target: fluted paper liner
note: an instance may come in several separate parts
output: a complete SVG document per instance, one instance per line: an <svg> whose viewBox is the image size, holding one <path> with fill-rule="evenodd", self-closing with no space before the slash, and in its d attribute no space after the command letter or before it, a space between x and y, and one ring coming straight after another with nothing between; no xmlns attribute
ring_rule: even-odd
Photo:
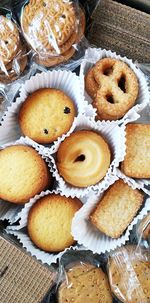
<svg viewBox="0 0 150 303"><path fill-rule="evenodd" d="M78 244L83 245L88 249L89 249L94 253L99 253L97 254L108 252L122 246L123 245L129 240L130 233L133 228L133 226L137 224L138 220L141 220L150 210L150 197L145 197L145 201L141 210L135 217L132 221L128 226L125 232L120 238L116 239L111 238L102 233L90 222L89 217L90 215L96 207L98 203L102 197L104 193L105 192L101 193L93 193L93 197L89 195L89 199L88 199L86 204L84 204L82 208L76 213L72 222L72 234L74 238L74 239L78 241ZM126 183L134 189L135 189L128 181L128 180L123 179ZM112 180L112 184L113 183L118 179L120 179L116 176L114 176L114 180ZM114 221L115 219L115 212L114 214Z"/></svg>
<svg viewBox="0 0 150 303"><path fill-rule="evenodd" d="M4 220L7 219L11 224L17 221L19 217L18 218L18 214L24 206L22 205L12 203L2 200L0 200L0 220ZM39 149L37 149L36 143L33 142L33 141L26 137L21 137L20 139L12 143L10 143L4 144L0 146L0 149L4 149L6 147L13 145L27 145L33 147L41 156L47 164L49 168L50 172L51 170L51 162L49 157L49 159L45 156L42 153Z"/></svg>
<svg viewBox="0 0 150 303"><path fill-rule="evenodd" d="M111 122L107 121L99 122L101 121L96 122L87 117L81 116L77 118L76 124L75 131L85 129L94 131L103 136L106 140L109 145L112 154L112 158L111 163L105 176L101 181L94 185L89 186L85 188L81 188L73 186L66 182L59 174L57 168L57 164L55 160L57 156L56 153L61 143L61 140L58 140L54 145L53 153L51 156L51 151L47 150L45 155L49 157L52 156L51 163L52 161L52 173L58 183L58 189L62 192L64 192L67 197L69 196L73 197L77 196L78 197L86 195L92 190L97 190L102 191L107 188L111 179L111 175L114 170L124 158L125 148L125 141L124 135L125 137L124 130L125 126L119 127L116 122ZM69 133L66 135L68 136L71 134Z"/></svg>
<svg viewBox="0 0 150 303"><path fill-rule="evenodd" d="M30 239L27 232L27 225L28 215L31 208L36 202L36 201L45 196L49 194L60 194L61 196L65 196L64 195L55 190L51 191L47 190L46 192L42 191L38 196L37 194L34 198L30 199L29 203L27 203L18 215L20 219L19 224L18 226L10 226L6 229L7 233L16 236L19 241L26 250L28 252L33 256L35 256L37 259L42 261L42 263L46 263L49 265L52 263L56 262L56 260L60 258L64 252L65 252L69 249L78 249L78 245L71 246L62 251L58 253L51 253L45 252L34 245L32 241ZM80 201L84 202L84 199Z"/></svg>
<svg viewBox="0 0 150 303"><path fill-rule="evenodd" d="M86 114L92 115L92 107L88 105L88 103L84 100L84 96L81 88L80 81L79 77L74 73L70 71L64 70L54 70L46 72L38 73L34 76L33 76L22 85L20 89L19 96L13 104L9 106L3 117L2 125L0 128L0 140L3 144L17 140L22 135L23 135L19 126L18 119L18 113L20 108L22 104L26 99L28 95L41 88L54 88L62 90L66 94L72 99L76 107L77 111L77 115L85 113ZM74 126L74 121L72 127ZM39 144L36 145L39 146ZM57 106L56 109L57 111ZM57 125L57 120L56 123Z"/></svg>
<svg viewBox="0 0 150 303"><path fill-rule="evenodd" d="M139 116L140 111L147 105L150 99L150 86L148 85L148 81L146 77L143 73L138 67L132 60L127 58L128 57L120 57L122 56L116 54L116 52L112 52L112 51L99 48L88 48L85 53L84 59L81 65L80 73L80 77L82 89L84 93L85 98L88 102L90 105L92 102L92 100L85 90L84 79L85 75L90 68L99 60L106 57L109 57L121 60L125 62L134 72L136 75L138 79L139 85L139 94L134 106L124 115L124 117L119 120L115 120L119 122L117 123L122 123L127 120L132 121L136 120ZM95 115L96 117L96 113L95 111Z"/></svg>

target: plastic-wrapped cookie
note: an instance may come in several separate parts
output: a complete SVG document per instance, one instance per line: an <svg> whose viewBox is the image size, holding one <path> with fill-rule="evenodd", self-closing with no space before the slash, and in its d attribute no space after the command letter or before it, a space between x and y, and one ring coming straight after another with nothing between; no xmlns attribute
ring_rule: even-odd
<svg viewBox="0 0 150 303"><path fill-rule="evenodd" d="M44 88L36 91L27 97L27 98L23 103L20 109L18 118L21 129L24 135L29 137L35 141L42 144L47 144L52 142L58 138L58 137L67 132L70 128L76 115L76 109L74 104L72 100L62 91L57 89L48 88Z"/></svg>
<svg viewBox="0 0 150 303"><path fill-rule="evenodd" d="M21 19L21 25L25 38L31 47L36 53L35 59L37 63L41 64L48 67L64 62L71 58L75 52L73 45L77 44L81 39L85 30L85 17L84 12L80 9L76 7L76 4L71 1L66 1L58 0L54 1L46 0L44 1L40 0L36 1L30 0L24 7L22 10ZM80 14L78 14L78 10L80 10Z"/></svg>
<svg viewBox="0 0 150 303"><path fill-rule="evenodd" d="M150 264L148 256L148 251L136 248L136 246L132 245L128 245L123 247L122 247L112 253L110 260L108 269L110 286L112 291L117 298L122 302L127 303L150 303L150 287L149 289L150 281Z"/></svg>
<svg viewBox="0 0 150 303"><path fill-rule="evenodd" d="M4 83L8 83L18 78L18 77L24 70L27 64L26 48L24 44L25 43L22 43L20 39L20 35L16 24L10 19L2 15L0 15L0 42L1 40L0 49L0 82Z"/></svg>
<svg viewBox="0 0 150 303"><path fill-rule="evenodd" d="M73 266L66 273L66 280L62 283L58 289L58 303L68 303L72 302L77 303L83 303L84 301L87 303L112 303L113 299L111 295L110 289L107 276L106 275L102 270L101 268L98 268L90 264L86 263L80 263Z"/></svg>

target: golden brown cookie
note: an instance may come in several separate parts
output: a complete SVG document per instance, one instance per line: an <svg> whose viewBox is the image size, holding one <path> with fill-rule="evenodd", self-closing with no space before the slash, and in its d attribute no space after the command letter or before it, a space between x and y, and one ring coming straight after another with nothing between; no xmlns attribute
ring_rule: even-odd
<svg viewBox="0 0 150 303"><path fill-rule="evenodd" d="M123 173L130 177L137 178L150 178L150 129L150 125L148 124L128 124L126 128L126 153L124 161L122 162L121 169Z"/></svg>
<svg viewBox="0 0 150 303"><path fill-rule="evenodd" d="M150 262L145 260L142 255L145 251L141 251L141 254L136 252L136 248L134 245L130 250L130 246L124 246L115 252L110 259L109 272L109 281L111 286L111 290L118 299L125 303L150 303Z"/></svg>
<svg viewBox="0 0 150 303"><path fill-rule="evenodd" d="M100 86L95 97L93 102L98 111L99 118L106 120L109 118L109 120L116 120L122 118L127 112L135 103L138 95L138 81L136 75L128 65L122 61L116 59L110 58L105 58L98 61L94 67L93 71L94 77L99 86Z"/></svg>
<svg viewBox="0 0 150 303"><path fill-rule="evenodd" d="M123 233L133 219L139 209L144 201L143 194L138 190L134 190L129 186L121 180L117 180L104 194L104 195L95 208L90 217L91 222L102 232L108 236L114 238L119 238Z"/></svg>
<svg viewBox="0 0 150 303"><path fill-rule="evenodd" d="M21 26L24 33L25 37L34 50L40 53L42 52L43 54L48 52L53 48L57 51L59 47L65 43L71 36L77 26L77 21L75 8L72 1L55 0L49 1L51 0L30 0L28 4L24 8L22 12L21 19Z"/></svg>
<svg viewBox="0 0 150 303"><path fill-rule="evenodd" d="M108 145L102 136L92 131L83 130L75 132L68 137L61 143L57 153L57 158L56 162L58 170L60 174L66 181L72 185L80 187L85 187L96 184L98 182L103 179L106 174L110 164L111 158L111 154L110 149Z"/></svg>
<svg viewBox="0 0 150 303"><path fill-rule="evenodd" d="M4 64L4 65L9 63L15 56L18 50L19 45L20 41L19 32L15 23L10 20L2 15L0 15L0 59L1 65Z"/></svg>
<svg viewBox="0 0 150 303"><path fill-rule="evenodd" d="M28 226L28 232L31 239L36 246L45 251L53 252L57 252L62 251L66 248L74 244L75 242L71 234L71 228L72 220L75 214L75 212L79 210L82 205L81 201L76 198L73 199L69 197L62 196L58 194L50 194L45 196L37 201L32 207L29 212L28 221L27 228Z"/></svg>
<svg viewBox="0 0 150 303"><path fill-rule="evenodd" d="M22 105L19 112L19 123L22 131L24 135L29 137L35 141L39 143L45 144L50 143L57 139L58 137L67 132L70 128L76 115L76 111L75 106L73 102L63 91L57 89L47 88L43 88L45 89L40 89L29 95Z"/></svg>
<svg viewBox="0 0 150 303"><path fill-rule="evenodd" d="M10 202L19 204L24 203L29 201L29 199L44 190L50 185L51 177L50 173L47 166L45 162L37 152L32 148L28 146L20 145L17 145L8 147L0 151L0 198Z"/></svg>
<svg viewBox="0 0 150 303"><path fill-rule="evenodd" d="M3 70L0 70L0 82L5 83L9 83L19 78L19 77L24 71L26 67L27 63L27 58L26 49L25 45L20 42L19 46L18 51L14 59L10 62L7 65L3 66Z"/></svg>
<svg viewBox="0 0 150 303"><path fill-rule="evenodd" d="M37 64L43 65L47 67L51 67L59 64L64 63L69 60L73 56L76 51L77 50L73 47L71 47L71 48L61 55L59 56L54 56L50 58L47 58L41 57L37 55L36 56L36 60L35 58L36 63L39 63Z"/></svg>
<svg viewBox="0 0 150 303"><path fill-rule="evenodd" d="M99 87L99 86L94 77L94 72L93 74L94 68L93 66L92 69L91 67L85 76L85 88L87 92L92 99L94 99L94 98L96 95L97 91Z"/></svg>
<svg viewBox="0 0 150 303"><path fill-rule="evenodd" d="M77 303L84 303L82 302L91 303L112 303L113 299L111 295L110 289L107 276L106 275L102 270L101 268L98 268L90 264L84 263L74 265L71 269L66 272L66 280L62 283L58 289L58 303L68 303L72 302Z"/></svg>
<svg viewBox="0 0 150 303"><path fill-rule="evenodd" d="M67 61L73 56L76 51L76 49L75 45L80 42L83 36L85 29L85 23L86 25L85 19L85 15L83 11L83 10L80 9L80 19L79 30L78 32L74 32L71 36L63 45L59 47L59 56L57 51L55 50L52 51L52 50L47 53L47 56L41 56L40 54L36 54L35 59L36 63L43 65L47 67L51 67L55 65L57 65L61 63L65 63Z"/></svg>

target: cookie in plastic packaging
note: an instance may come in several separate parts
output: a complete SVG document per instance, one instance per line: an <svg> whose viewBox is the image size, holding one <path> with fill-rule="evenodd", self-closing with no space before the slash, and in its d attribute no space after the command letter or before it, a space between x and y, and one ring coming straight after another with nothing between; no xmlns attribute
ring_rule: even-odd
<svg viewBox="0 0 150 303"><path fill-rule="evenodd" d="M138 240L138 245L141 246L150 247L150 213L149 213L140 221L139 221L136 227L136 233Z"/></svg>
<svg viewBox="0 0 150 303"><path fill-rule="evenodd" d="M60 269L59 281L57 291L57 299L58 303L72 303L70 302L79 303L83 303L84 301L87 303L112 303L113 299L111 294L107 274L102 270L101 263L97 262L93 255L88 252L84 252L68 252L67 259L67 266L60 260Z"/></svg>
<svg viewBox="0 0 150 303"><path fill-rule="evenodd" d="M82 39L84 35L85 27L85 15L83 10L79 6L78 1L60 0L28 0L23 4L21 11L20 20L22 31L27 42L29 46L34 52L35 62L46 67L51 67L60 63L64 63L72 57L78 48L78 45Z"/></svg>
<svg viewBox="0 0 150 303"><path fill-rule="evenodd" d="M18 27L16 23L12 17L12 15L11 11L5 8L0 8L0 82L6 84L11 82L17 79L22 74L25 69L27 64L27 60L26 47L24 42L22 38L21 40L20 33Z"/></svg>
<svg viewBox="0 0 150 303"><path fill-rule="evenodd" d="M109 259L108 270L110 286L113 293L121 302L130 303L150 303L150 263L149 254L148 250L137 247L134 245L127 245L118 249L112 253Z"/></svg>

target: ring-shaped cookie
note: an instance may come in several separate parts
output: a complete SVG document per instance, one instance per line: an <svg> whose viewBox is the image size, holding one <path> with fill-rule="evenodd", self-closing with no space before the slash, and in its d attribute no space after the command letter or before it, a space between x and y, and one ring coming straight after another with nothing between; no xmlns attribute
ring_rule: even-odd
<svg viewBox="0 0 150 303"><path fill-rule="evenodd" d="M72 134L61 143L57 153L57 160L56 162L58 170L61 176L71 185L81 187L85 187L96 184L98 182L103 179L106 174L110 164L111 156L110 150L108 145L102 136L101 136L95 132L86 130L81 130Z"/></svg>

